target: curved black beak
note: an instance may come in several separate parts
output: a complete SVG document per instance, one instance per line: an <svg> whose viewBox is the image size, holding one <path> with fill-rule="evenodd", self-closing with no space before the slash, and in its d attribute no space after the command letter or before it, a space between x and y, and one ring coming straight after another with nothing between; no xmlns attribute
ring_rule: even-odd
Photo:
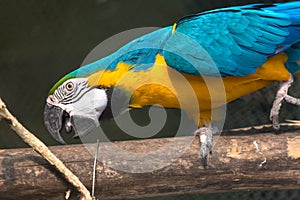
<svg viewBox="0 0 300 200"><path fill-rule="evenodd" d="M55 140L60 143L62 144L66 144L66 143L61 136L60 133L62 129L64 121L64 110L61 109L61 108L47 103L45 106L44 113L44 123L47 129Z"/></svg>

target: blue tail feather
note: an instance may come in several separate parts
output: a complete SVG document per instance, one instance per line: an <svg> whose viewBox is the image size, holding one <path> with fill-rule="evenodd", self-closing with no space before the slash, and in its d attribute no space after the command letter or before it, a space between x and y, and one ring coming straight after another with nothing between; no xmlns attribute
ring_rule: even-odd
<svg viewBox="0 0 300 200"><path fill-rule="evenodd" d="M294 73L299 70L300 70L300 67L298 63L296 63L300 61L300 42L297 43L293 45L287 50L286 51L287 57L288 55L288 60L286 64L286 68L292 73Z"/></svg>

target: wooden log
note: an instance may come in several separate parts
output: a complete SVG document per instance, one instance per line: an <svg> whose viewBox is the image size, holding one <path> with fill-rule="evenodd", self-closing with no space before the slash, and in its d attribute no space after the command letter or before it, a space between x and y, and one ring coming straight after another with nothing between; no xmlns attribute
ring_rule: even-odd
<svg viewBox="0 0 300 200"><path fill-rule="evenodd" d="M300 189L300 134L296 133L273 134L269 133L244 135L225 135L220 137L214 147L213 155L209 156L208 169L203 169L199 157L199 145L198 140L194 140L188 149L179 159L175 160L168 166L156 171L145 173L130 173L108 167L109 161L97 164L96 195L97 199L124 199L193 193L211 193L271 189ZM72 188L62 176L38 154L31 149L14 149L10 150L0 150L0 199L63 199L68 188ZM68 145L66 146L57 146L49 148L89 187L92 183L93 155L82 145ZM111 145L117 145L119 148L134 152L145 152L154 151L172 141L172 137L163 139L155 139L109 143L100 143L100 153L108 158L114 154ZM139 160L146 166L153 164L153 160ZM194 138L184 137L177 141L182 142ZM78 195L73 192L70 199L78 199ZM120 163L130 162L124 157L120 159ZM178 151L175 145L171 151ZM94 143L89 147L95 147Z"/></svg>

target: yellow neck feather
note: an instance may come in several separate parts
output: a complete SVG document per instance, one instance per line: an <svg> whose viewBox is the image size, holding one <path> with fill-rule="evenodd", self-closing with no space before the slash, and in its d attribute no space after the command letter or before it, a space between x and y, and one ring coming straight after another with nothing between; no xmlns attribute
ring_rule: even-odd
<svg viewBox="0 0 300 200"><path fill-rule="evenodd" d="M133 67L128 64L120 62L116 67L114 70L101 70L95 73L94 73L88 77L88 82L89 86L94 87L94 86L109 87L116 86L119 81L119 80Z"/></svg>

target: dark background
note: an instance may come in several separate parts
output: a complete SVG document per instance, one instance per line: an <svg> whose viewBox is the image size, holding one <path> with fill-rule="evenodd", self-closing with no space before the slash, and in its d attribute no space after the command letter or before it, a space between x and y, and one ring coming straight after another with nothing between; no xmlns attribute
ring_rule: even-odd
<svg viewBox="0 0 300 200"><path fill-rule="evenodd" d="M83 0L75 1L67 0L63 1L53 0L29 0L25 1L11 0L0 0L0 96L5 102L9 108L26 127L33 132L43 141L49 145L57 144L49 135L43 125L43 110L48 92L52 85L64 75L77 68L82 62L86 56L94 47L107 38L122 31L140 27L160 27L171 25L182 16L215 8L261 2L267 3L283 1L252 1L230 0L223 1L217 0L204 1L198 0L93 0L89 1ZM263 90L247 96L232 103L228 107L226 124L227 128L248 126L258 124L269 123L268 119L272 101L276 91L276 84ZM5 123L0 122L0 148L16 148L27 146L9 128ZM281 116L281 120L288 119L297 119L300 110L296 107L285 104ZM243 195L259 195L268 193L244 193ZM198 199L204 198L204 196L189 196ZM108 127L114 123L108 122Z"/></svg>

